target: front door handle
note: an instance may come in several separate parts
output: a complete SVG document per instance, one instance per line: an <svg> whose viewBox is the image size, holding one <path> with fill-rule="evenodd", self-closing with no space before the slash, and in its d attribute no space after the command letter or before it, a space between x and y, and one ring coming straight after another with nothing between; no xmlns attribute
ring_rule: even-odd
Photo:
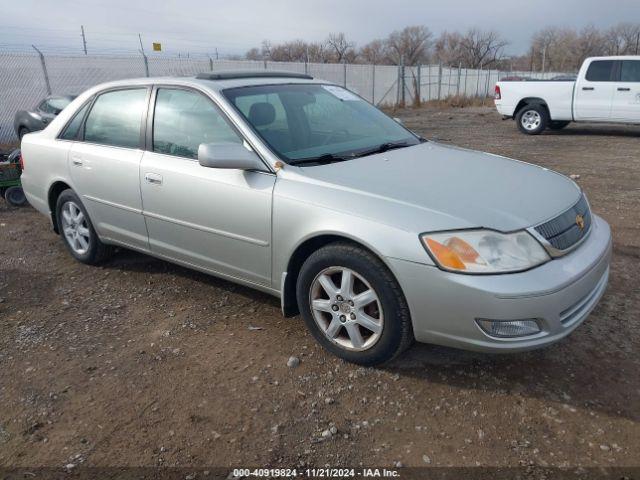
<svg viewBox="0 0 640 480"><path fill-rule="evenodd" d="M146 173L144 178L146 182L151 184L158 185L162 185L163 179L164 178L160 175L155 173Z"/></svg>
<svg viewBox="0 0 640 480"><path fill-rule="evenodd" d="M72 164L75 166L82 166L83 164L83 162L81 158L79 157L72 157Z"/></svg>
<svg viewBox="0 0 640 480"><path fill-rule="evenodd" d="M621 91L630 91L630 88L620 87L616 90Z"/></svg>
<svg viewBox="0 0 640 480"><path fill-rule="evenodd" d="M594 87L582 87L582 90L587 91L593 91L594 89Z"/></svg>

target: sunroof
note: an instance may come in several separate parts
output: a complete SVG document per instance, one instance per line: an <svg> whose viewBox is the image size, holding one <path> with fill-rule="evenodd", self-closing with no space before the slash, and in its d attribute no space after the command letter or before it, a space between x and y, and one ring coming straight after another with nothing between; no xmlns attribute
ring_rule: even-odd
<svg viewBox="0 0 640 480"><path fill-rule="evenodd" d="M306 74L290 72L270 71L241 71L235 72L231 71L229 72L222 72L200 73L196 75L196 79L215 80L243 79L246 78L285 78L308 79L313 79L313 77Z"/></svg>

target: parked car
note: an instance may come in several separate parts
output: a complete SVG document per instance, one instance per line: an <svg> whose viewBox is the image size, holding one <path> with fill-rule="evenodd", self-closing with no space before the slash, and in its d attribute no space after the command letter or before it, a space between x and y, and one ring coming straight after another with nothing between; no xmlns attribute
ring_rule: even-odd
<svg viewBox="0 0 640 480"><path fill-rule="evenodd" d="M32 132L42 130L76 97L74 96L49 96L44 99L31 111L25 111L23 110L16 112L14 119L14 129L20 140L26 134Z"/></svg>
<svg viewBox="0 0 640 480"><path fill-rule="evenodd" d="M139 79L102 84L82 94L42 132L23 137L23 186L29 202L49 218L75 260L93 265L106 259L113 245L130 248L279 296L286 317L300 313L314 337L329 351L349 361L371 366L398 356L413 340L488 352L512 352L541 347L565 337L583 321L598 302L607 285L611 247L610 226L591 211L584 192L568 178L538 166L423 140L347 89L302 74L252 73L201 74L194 78Z"/></svg>
<svg viewBox="0 0 640 480"><path fill-rule="evenodd" d="M520 131L526 134L534 135L542 133L545 129L560 130L572 122L603 122L640 124L640 56L589 57L584 61L576 79L569 77L561 79L518 82L498 82L495 88L495 104L499 113L508 118L514 118Z"/></svg>

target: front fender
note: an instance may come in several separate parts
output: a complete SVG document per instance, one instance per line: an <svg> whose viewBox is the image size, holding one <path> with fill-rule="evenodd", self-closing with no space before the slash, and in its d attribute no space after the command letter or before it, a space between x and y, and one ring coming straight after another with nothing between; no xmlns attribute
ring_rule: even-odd
<svg viewBox="0 0 640 480"><path fill-rule="evenodd" d="M374 253L393 271L389 258L398 258L414 262L433 265L432 261L422 246L417 233L353 214L334 210L312 203L313 194L309 195L309 201L289 197L276 193L274 197L273 210L273 256L272 283L275 288L280 288L283 273L287 272L289 261L300 245L313 238L329 235L345 238L362 245Z"/></svg>

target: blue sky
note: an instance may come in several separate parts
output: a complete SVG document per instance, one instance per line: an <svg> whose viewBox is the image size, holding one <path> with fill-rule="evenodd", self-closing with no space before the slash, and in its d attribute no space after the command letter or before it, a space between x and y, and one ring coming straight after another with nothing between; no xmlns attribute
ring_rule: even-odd
<svg viewBox="0 0 640 480"><path fill-rule="evenodd" d="M31 45L81 51L80 25L84 25L89 49L133 51L138 48L138 32L142 35L145 48L150 49L153 41L161 41L166 51L199 53L239 54L267 39L276 42L298 38L321 41L331 32L344 32L359 45L411 24L425 24L436 35L444 30L465 30L471 27L498 30L510 43L508 54L524 53L533 32L540 28L551 25L581 28L590 23L603 28L624 21L640 21L640 0L534 0L452 0L448 1L414 0L234 0L163 0L60 0L54 1L22 0L18 1L2 0L0 20L0 51L16 45Z"/></svg>

